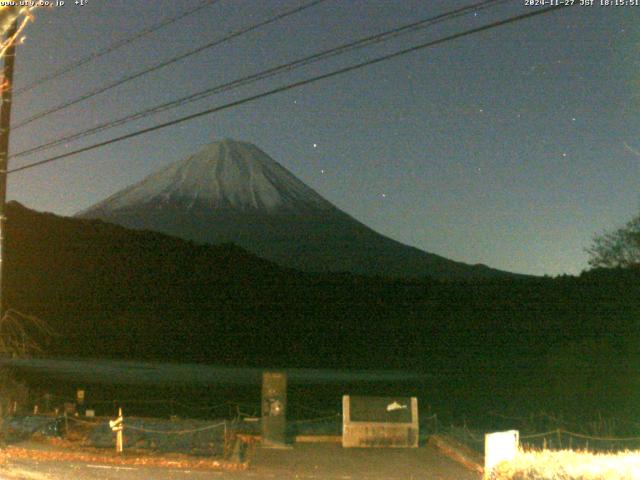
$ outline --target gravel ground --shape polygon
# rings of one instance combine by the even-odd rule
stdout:
[[[430,446],[421,447],[417,449],[344,449],[338,444],[299,444],[287,449],[267,449],[257,448],[251,467],[243,471],[225,471],[131,465],[108,465],[97,462],[75,461],[36,460],[27,458],[7,458],[6,464],[0,467],[0,479],[15,480],[90,480],[189,479],[273,479],[380,480],[422,479],[437,480],[479,480],[481,476],[468,470],[444,456]]]

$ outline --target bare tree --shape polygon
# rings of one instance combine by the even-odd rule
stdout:
[[[56,334],[44,321],[36,317],[24,314],[10,308],[0,320],[0,356],[15,358],[23,358],[38,354],[43,353],[43,349],[41,342],[45,341]]]
[[[590,257],[588,262],[591,267],[617,268],[621,267],[624,268],[633,267],[640,268],[640,213],[630,221],[623,227],[611,232],[606,232],[600,235],[595,236],[592,245],[586,250]]]
[[[0,357],[11,358],[24,358],[43,353],[42,343],[56,334],[44,321],[34,316],[26,315],[15,310],[9,309],[0,320]],[[24,408],[29,398],[29,390],[25,382],[17,375],[15,370],[9,366],[2,364],[0,368],[0,417],[16,413],[17,409]],[[0,435],[0,444],[3,439]]]

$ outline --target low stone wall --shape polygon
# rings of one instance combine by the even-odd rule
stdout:
[[[432,435],[429,439],[428,443],[435,447],[450,458],[465,466],[469,469],[480,473],[484,473],[484,458],[481,454],[449,437],[442,435]]]

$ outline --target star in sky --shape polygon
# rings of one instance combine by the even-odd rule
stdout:
[[[624,147],[629,151],[637,156],[639,156],[640,158],[640,150],[638,150],[630,146],[627,142],[623,142]]]

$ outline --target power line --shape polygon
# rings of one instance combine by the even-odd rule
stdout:
[[[108,46],[103,49],[86,56],[34,81],[34,82],[14,91],[14,95],[17,96],[25,92],[72,71],[85,64],[95,60],[116,50],[150,34],[164,27],[172,24],[207,7],[219,2],[221,0],[206,0],[200,4],[183,12],[178,15],[161,21],[126,38],[124,38]]]
[[[559,5],[536,10],[478,27],[444,37],[440,39],[419,44],[402,50],[307,79],[292,83],[219,106],[150,127],[146,128],[72,151],[9,170],[8,174],[26,170],[115,143],[204,116],[241,105],[276,94],[340,75],[417,51],[495,28],[501,26],[562,9],[570,5]]]
[[[260,22],[236,31],[220,39],[211,42],[180,55],[176,56],[133,74],[122,78],[104,86],[100,87],[69,101],[62,103],[36,114],[13,125],[12,129],[18,129],[51,114],[67,108],[126,83],[187,58],[203,51],[221,44],[267,25],[278,21],[324,2],[328,0],[314,0],[301,6],[291,9]]]
[[[244,77],[168,102],[98,125],[94,127],[59,138],[14,154],[9,158],[16,158],[52,148],[58,145],[141,119],[149,116],[194,102],[222,92],[230,90],[272,77],[284,72],[288,72],[344,53],[376,44],[423,28],[464,15],[471,11],[481,11],[513,0],[485,0],[449,12],[408,24],[377,34],[373,35],[290,62],[276,66],[249,76]]]

